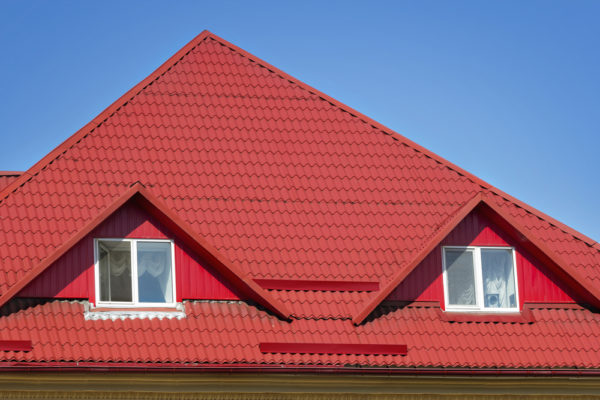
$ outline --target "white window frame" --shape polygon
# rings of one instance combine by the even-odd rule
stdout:
[[[519,307],[519,285],[517,273],[516,258],[516,252],[514,247],[496,246],[442,246],[442,253],[443,278],[445,311],[458,312],[513,313],[520,311]],[[513,268],[513,274],[515,281],[515,301],[516,307],[512,308],[497,308],[485,307],[484,294],[484,287],[482,275],[481,250],[486,249],[501,250],[509,250],[512,252]],[[475,289],[476,305],[449,305],[449,295],[446,264],[446,249],[461,250],[469,251],[473,252],[474,269]]]
[[[167,307],[169,308],[177,306],[176,283],[174,244],[173,240],[167,239],[148,239],[126,238],[94,238],[94,257],[95,279],[95,299],[97,307],[120,308],[150,308]],[[166,243],[170,243],[171,251],[172,292],[174,301],[169,303],[143,302],[136,301],[139,297],[138,279],[137,250],[137,242],[144,242],[155,243],[159,242]],[[100,300],[99,252],[99,241],[130,242],[131,250],[132,298],[132,302],[122,302],[116,301],[106,302]]]

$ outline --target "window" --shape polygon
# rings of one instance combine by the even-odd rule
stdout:
[[[156,306],[175,305],[175,291],[173,243],[169,240],[119,239],[96,239],[95,243],[97,304],[104,306]]]
[[[443,247],[443,275],[446,310],[451,311],[491,311],[495,312],[518,311],[518,295],[514,249],[503,247]]]

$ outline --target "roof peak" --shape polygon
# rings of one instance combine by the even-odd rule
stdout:
[[[60,157],[74,145],[90,134],[122,107],[132,100],[144,89],[162,76],[178,63],[196,47],[206,39],[211,39],[254,62],[258,65],[305,90],[342,111],[356,118],[371,127],[442,165],[492,193],[499,196],[520,208],[568,234],[600,252],[600,244],[592,239],[529,205],[504,192],[483,180],[389,128],[288,74],[283,71],[207,30],[203,31],[185,45],[147,77],[128,91],[78,131],[71,136],[4,188],[0,192],[0,205],[13,192],[17,190],[49,164]]]

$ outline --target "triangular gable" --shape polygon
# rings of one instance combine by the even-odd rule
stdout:
[[[500,229],[507,233],[540,261],[552,268],[559,278],[572,287],[594,306],[600,306],[600,289],[593,285],[547,246],[543,241],[530,234],[513,218],[495,204],[489,200],[486,194],[480,192],[461,207],[436,231],[426,244],[407,265],[382,288],[353,319],[354,324],[361,324],[375,308],[397,287],[412,273],[415,269],[469,213],[476,209],[480,210],[483,214],[494,221]]]
[[[154,196],[140,183],[135,183],[112,203],[74,235],[60,246],[51,254],[34,267],[21,279],[0,296],[0,307],[5,304],[68,251],[77,243],[98,226],[128,201],[134,199],[138,205],[157,219],[193,251],[201,256],[211,264],[220,274],[224,279],[246,296],[269,310],[283,319],[289,319],[291,314],[282,303],[274,298],[240,270],[228,259],[196,233],[187,223],[170,210],[158,199]]]

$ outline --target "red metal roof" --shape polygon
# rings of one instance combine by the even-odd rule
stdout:
[[[519,231],[541,243],[571,271],[576,271],[583,287],[600,288],[600,250],[594,241],[509,196],[436,155],[218,37],[205,31],[65,142],[0,192],[0,291],[5,300],[67,242],[71,241],[138,181],[200,239],[235,265],[248,280],[378,282],[385,289],[432,239],[478,192],[486,193],[486,201],[519,226]],[[5,353],[6,360],[50,361],[173,362],[395,365],[416,366],[600,368],[597,340],[597,315],[587,310],[538,308],[534,325],[442,322],[433,307],[412,307],[388,312],[357,327],[350,320],[380,296],[381,292],[271,290],[269,294],[296,316],[291,324],[241,303],[187,303],[187,320],[84,321],[80,303],[52,302],[0,318],[7,340],[29,340],[22,334],[38,332],[32,353]],[[323,343],[359,341],[408,345],[408,356],[265,355],[258,351],[258,342],[284,342],[291,336]],[[189,355],[177,344],[183,341],[192,345]],[[117,338],[134,342],[119,347]],[[576,333],[570,340],[567,331]]]
[[[210,364],[249,364],[260,365],[279,364],[283,367],[325,365],[342,367],[351,365],[422,368],[519,368],[530,369],[553,368],[597,368],[600,351],[600,316],[577,307],[561,306],[531,308],[535,323],[474,323],[446,322],[439,316],[439,306],[414,304],[403,308],[389,305],[381,308],[376,318],[361,326],[355,327],[349,319],[301,319],[288,323],[243,302],[185,302],[186,319],[144,319],[84,320],[84,304],[74,301],[58,301],[36,304],[15,300],[10,306],[20,310],[0,319],[0,330],[5,340],[32,340],[32,351],[0,351],[1,362],[84,362],[137,363],[138,367],[151,363],[165,363],[183,366]],[[310,353],[261,353],[260,342],[290,342],[290,338],[301,343],[382,344],[408,346],[406,355],[322,354]]]

